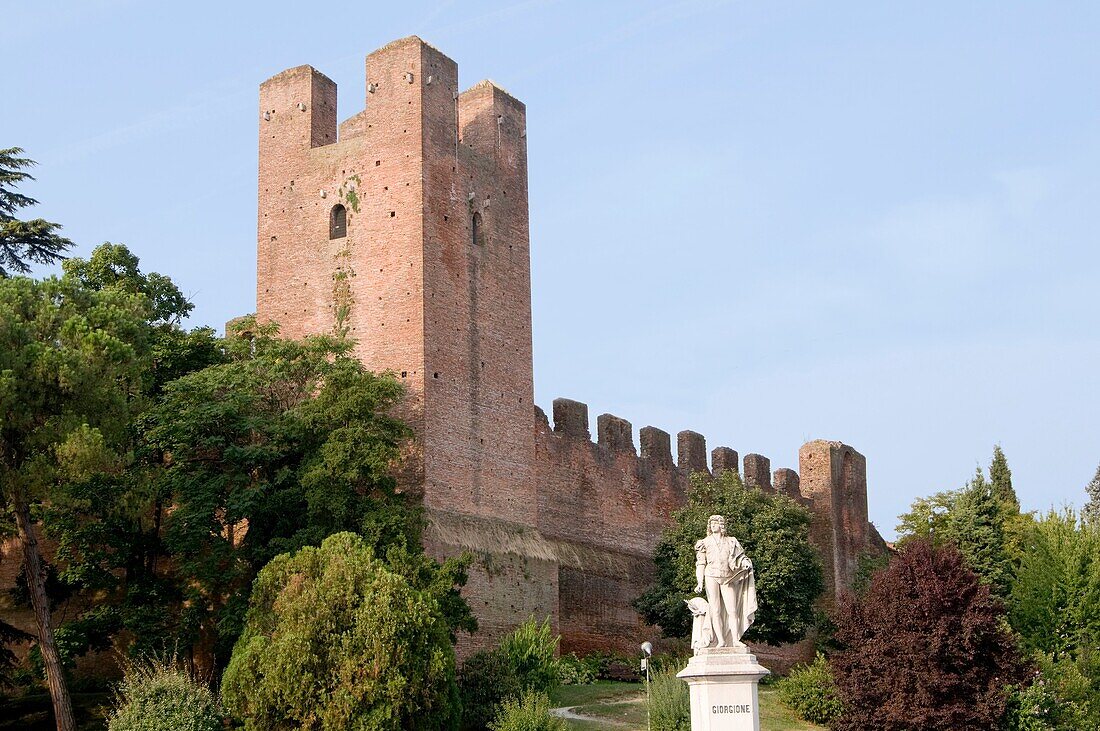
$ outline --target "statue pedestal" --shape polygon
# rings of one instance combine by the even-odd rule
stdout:
[[[691,709],[691,731],[760,731],[760,715],[758,699],[758,681],[770,672],[758,663],[745,645],[736,647],[702,649],[689,660],[687,667],[678,674],[689,686]]]

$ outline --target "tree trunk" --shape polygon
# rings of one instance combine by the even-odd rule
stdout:
[[[37,624],[40,649],[46,672],[47,680],[58,731],[75,731],[75,724],[70,699],[52,629],[49,604],[45,589],[45,579],[38,544],[31,521],[29,505],[20,486],[12,486],[11,495],[17,526],[17,532],[22,543],[28,589]]]

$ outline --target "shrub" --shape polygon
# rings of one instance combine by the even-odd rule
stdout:
[[[487,727],[492,731],[568,731],[568,726],[563,719],[553,716],[550,712],[550,702],[546,692],[528,691],[521,698],[506,700],[502,705],[496,717]]]
[[[580,659],[574,654],[562,655],[558,660],[558,682],[562,685],[587,685],[593,683],[596,678],[596,665]]]
[[[649,688],[649,718],[652,731],[691,731],[689,686],[676,675],[676,664],[670,664],[657,670],[651,677]]]
[[[462,700],[462,728],[471,731],[484,729],[504,701],[515,699],[527,692],[547,692],[560,683],[561,666],[555,655],[559,639],[553,635],[548,619],[541,625],[530,618],[501,640],[500,646],[493,650],[476,653],[465,661],[459,674],[459,693]]]
[[[832,673],[824,656],[819,652],[811,665],[797,665],[786,678],[776,682],[780,697],[784,703],[797,712],[799,716],[805,720],[826,726],[841,716],[842,705]]]
[[[504,701],[522,695],[523,689],[512,667],[498,650],[476,652],[464,661],[458,675],[459,694],[462,700],[462,728],[467,731],[481,731],[486,728]]]
[[[1100,706],[1095,698],[1088,679],[1082,672],[1078,664],[1068,657],[1055,661],[1047,656],[1037,656],[1036,661],[1038,667],[1029,685],[1015,690],[1011,697],[1003,728],[1007,731],[1074,731],[1081,729],[1100,727]]]
[[[219,705],[213,693],[204,685],[197,682],[182,668],[158,659],[129,666],[119,686],[113,709],[108,719],[108,731],[217,731],[223,727]]]
[[[405,577],[378,560],[361,536],[340,532],[325,539],[321,545],[278,556],[259,572],[253,590],[245,628],[223,677],[222,692],[226,704],[250,731],[295,728],[309,730],[454,728],[458,723],[460,710],[455,679],[455,660],[444,602],[452,587],[447,581],[419,590]]]
[[[501,641],[499,652],[512,669],[524,690],[548,691],[558,684],[558,663],[555,656],[560,638],[553,636],[548,617],[541,625],[532,618],[523,623]]]
[[[936,548],[924,539],[915,539],[882,571],[875,574],[865,595],[843,597],[838,604],[836,640],[843,649],[830,659],[844,709],[835,727],[846,730],[919,728],[923,731],[948,731],[996,728],[1006,710],[1007,688],[1023,679],[1024,672],[1015,641],[1007,628],[1002,605],[974,572],[968,569],[960,552],[952,547]]]
[[[640,682],[641,678],[637,660],[627,656],[604,652],[589,654],[579,660],[598,680],[609,680],[621,682]]]

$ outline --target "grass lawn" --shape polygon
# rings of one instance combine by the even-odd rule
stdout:
[[[552,706],[571,708],[575,714],[588,717],[584,720],[567,718],[570,728],[576,731],[640,731],[646,729],[645,689],[643,684],[600,681],[592,685],[559,687],[551,695]],[[781,703],[774,688],[765,686],[760,689],[761,731],[825,731],[822,727],[804,722]]]

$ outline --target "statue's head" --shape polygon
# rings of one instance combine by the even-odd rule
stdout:
[[[722,515],[713,515],[708,518],[707,529],[708,534],[719,534],[724,535],[726,526],[725,519]]]

